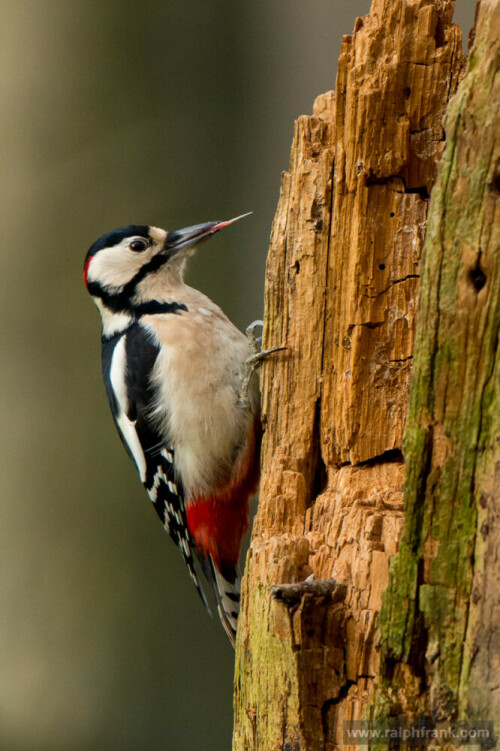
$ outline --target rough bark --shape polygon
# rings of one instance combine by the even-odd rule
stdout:
[[[313,117],[300,117],[295,126],[289,171],[283,174],[280,199],[272,231],[266,282],[265,347],[287,345],[288,351],[265,364],[262,375],[264,437],[260,499],[246,569],[236,655],[234,749],[333,749],[342,742],[342,719],[360,719],[374,695],[374,681],[380,672],[377,619],[389,573],[389,558],[396,553],[403,522],[403,482],[402,437],[407,411],[422,249],[429,197],[444,146],[443,113],[462,73],[461,31],[451,23],[452,0],[374,0],[370,14],[356,22],[354,35],[344,38],[338,67],[337,90],[316,100]],[[299,594],[272,585],[302,582],[312,574],[316,580],[336,580],[317,587],[306,585]]]
[[[500,368],[499,351],[500,309],[500,0],[483,0],[479,9],[475,44],[471,51],[466,76],[448,109],[446,120],[447,145],[432,196],[425,247],[414,375],[405,445],[406,471],[405,496],[406,520],[400,551],[391,565],[391,578],[380,619],[383,678],[377,691],[376,716],[402,711],[411,716],[427,715],[439,726],[458,720],[496,721],[497,738],[500,732],[500,568],[498,558],[500,546]]]

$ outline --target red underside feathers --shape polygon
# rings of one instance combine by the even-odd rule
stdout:
[[[235,498],[231,502],[215,497],[211,498],[201,497],[187,506],[187,518],[188,526],[198,550],[206,556],[211,557],[217,570],[230,574],[234,569],[239,559],[241,542],[248,528],[248,498]]]
[[[249,498],[257,491],[259,475],[260,420],[257,419],[249,441],[232,477],[226,486],[215,490],[210,496],[200,496],[188,500],[186,511],[188,527],[198,549],[203,555],[211,557],[216,568],[222,572],[232,572],[239,561],[241,542],[248,528]]]

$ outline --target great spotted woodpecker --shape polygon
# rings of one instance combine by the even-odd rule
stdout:
[[[121,438],[167,532],[179,548],[200,596],[208,607],[194,562],[195,555],[214,592],[222,624],[234,646],[239,603],[239,579],[237,567],[242,539],[247,531],[249,498],[256,492],[259,475],[260,424],[258,382],[250,373],[257,357],[249,341],[208,297],[185,284],[183,279],[185,264],[196,244],[237,220],[210,222],[171,232],[153,226],[131,225],[106,233],[89,248],[84,265],[84,281],[102,317],[102,368],[107,398]]]

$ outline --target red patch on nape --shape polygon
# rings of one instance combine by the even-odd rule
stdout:
[[[91,260],[92,262],[93,256],[90,256],[87,260],[84,267],[83,276],[85,285],[88,290],[88,270]]]

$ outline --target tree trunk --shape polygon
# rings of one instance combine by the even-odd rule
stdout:
[[[296,122],[289,171],[283,174],[280,199],[272,231],[266,282],[265,347],[285,345],[288,349],[263,365],[262,380],[264,434],[260,498],[244,580],[236,659],[234,749],[332,750],[343,744],[343,722],[425,712],[439,719],[493,711],[494,672],[477,692],[470,692],[493,657],[494,602],[499,573],[495,559],[500,478],[498,365],[494,368],[500,315],[498,237],[494,238],[493,215],[498,209],[498,152],[493,151],[499,104],[494,85],[498,51],[498,0],[483,0],[470,70],[449,112],[446,129],[449,144],[436,188],[427,240],[414,385],[403,463],[402,440],[407,413],[422,254],[430,193],[444,147],[443,114],[464,70],[460,30],[451,23],[453,0],[373,0],[370,15],[357,20],[353,36],[343,40],[335,91],[317,99],[312,117],[302,117]],[[389,558],[396,553],[404,522],[405,529],[379,622],[382,595],[389,581]],[[403,483],[406,473],[406,522],[403,517]]]
[[[497,721],[496,732],[500,732],[500,525],[500,361],[498,357],[500,316],[500,0],[483,0],[479,9],[475,44],[471,51],[466,76],[448,109],[446,120],[447,145],[432,196],[425,247],[411,399],[405,439],[406,478],[405,489],[405,526],[399,553],[391,565],[391,576],[380,619],[382,679],[377,689],[377,715],[402,710],[411,716],[426,715],[440,727],[456,720]]]

